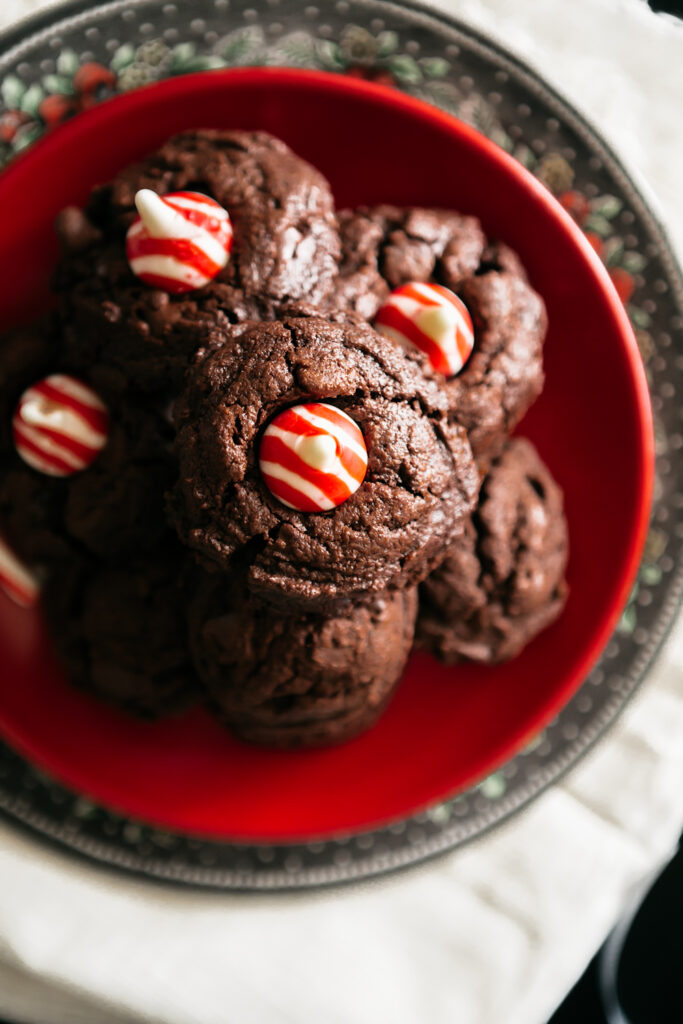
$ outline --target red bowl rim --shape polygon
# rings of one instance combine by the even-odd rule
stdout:
[[[514,755],[526,741],[546,726],[575,693],[606,646],[625,605],[637,573],[649,525],[654,483],[654,436],[649,387],[634,332],[623,305],[603,264],[581,230],[549,190],[512,156],[468,124],[426,102],[406,94],[393,87],[324,71],[284,68],[233,68],[199,72],[161,81],[108,99],[52,130],[15,159],[0,175],[4,180],[20,175],[27,164],[53,152],[56,158],[62,146],[84,144],[92,122],[101,118],[114,104],[118,111],[133,113],[146,105],[147,98],[162,93],[167,101],[189,93],[199,95],[225,78],[251,86],[267,81],[272,89],[303,83],[315,91],[360,96],[396,110],[412,114],[442,130],[458,135],[535,199],[573,241],[597,279],[627,357],[639,434],[637,488],[639,498],[629,551],[618,577],[611,605],[605,611],[601,624],[574,670],[540,708],[530,728],[498,750],[495,761],[483,759],[473,767],[471,785]],[[43,752],[3,723],[3,734],[37,764],[46,764]],[[59,771],[66,782],[81,789],[83,783]],[[436,794],[430,804],[453,794]]]

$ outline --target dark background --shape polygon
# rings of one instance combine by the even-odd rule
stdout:
[[[662,0],[662,2],[657,2],[657,0],[653,0],[648,5],[655,11],[665,11],[683,18],[683,0]]]
[[[683,851],[680,844],[678,852],[647,894],[633,921],[622,949],[616,976],[616,989],[621,1009],[629,1024],[680,1024],[683,1020],[683,974],[681,960],[683,921]],[[602,1005],[599,982],[600,953],[591,963],[581,979],[553,1016],[548,1024],[608,1024]]]

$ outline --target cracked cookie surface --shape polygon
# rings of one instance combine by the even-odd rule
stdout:
[[[121,390],[132,384],[136,389],[172,392],[180,383],[189,358],[199,346],[204,331],[216,324],[274,317],[282,305],[301,300],[317,303],[327,294],[338,269],[339,239],[332,195],[324,177],[281,142],[266,133],[205,130],[178,134],[145,160],[122,171],[113,182],[94,191],[84,213],[72,207],[62,212],[56,225],[64,253],[56,279],[62,302],[68,363],[77,369],[98,362],[117,378]],[[234,246],[228,265],[204,288],[182,295],[172,295],[141,283],[130,270],[125,253],[125,234],[135,215],[134,197],[140,188],[148,188],[160,194],[184,190],[205,192],[228,210],[234,227]]]
[[[185,595],[181,583],[185,555],[174,540],[154,556],[134,559],[125,567],[110,567],[74,559],[63,573],[55,574],[48,581],[44,595],[44,610],[58,651],[75,685],[138,717],[152,719],[183,710],[197,698],[198,688],[189,653],[184,616]]]
[[[196,669],[206,688],[212,713],[241,737],[253,742],[286,747],[312,746],[344,741],[371,726],[384,708],[402,672],[412,644],[417,610],[417,589],[375,595],[373,599],[336,616],[306,615],[279,615],[258,605],[231,578],[205,572],[195,585],[188,613],[189,633]]]
[[[459,375],[443,382],[450,415],[467,429],[474,455],[484,468],[500,450],[504,440],[543,389],[542,349],[548,322],[543,301],[528,283],[524,269],[516,254],[502,243],[488,244],[477,219],[445,210],[380,206],[341,212],[339,218],[342,243],[341,270],[329,302],[354,311],[371,321],[391,290],[410,281],[433,281],[452,289],[467,305],[475,327],[474,352]]]
[[[404,352],[356,318],[340,317],[337,322],[313,316],[230,327],[218,348],[207,350],[192,371],[177,409],[179,478],[169,506],[182,540],[218,569],[240,566],[246,571],[251,591],[286,607],[331,611],[347,601],[390,588],[407,588],[419,582],[438,564],[476,498],[479,478],[463,428],[446,421],[443,393],[416,356]],[[275,414],[303,399],[335,404],[354,420],[363,434],[368,453],[368,469],[361,487],[346,501],[328,513],[300,513],[278,502],[263,483],[258,466],[258,446],[262,430]]]
[[[511,439],[483,482],[478,506],[466,523],[465,530],[444,561],[422,586],[418,639],[447,663],[466,660],[494,663],[512,658],[538,633],[558,617],[565,603],[567,592],[565,573],[568,554],[567,524],[563,512],[562,492],[529,441],[522,439]]]

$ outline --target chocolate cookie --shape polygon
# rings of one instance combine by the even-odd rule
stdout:
[[[463,282],[459,294],[467,306],[473,321],[475,334],[474,351],[461,372],[444,383],[451,414],[466,428],[473,452],[484,470],[501,449],[506,438],[542,390],[544,380],[542,356],[547,320],[543,301],[524,278],[508,270],[487,269]]]
[[[189,375],[186,390],[178,405],[178,441],[181,476],[170,505],[181,539],[220,569],[243,565],[252,591],[289,609],[337,610],[342,602],[387,589],[413,587],[438,564],[476,498],[479,479],[463,429],[446,421],[443,396],[435,381],[423,372],[422,362],[351,317],[340,323],[314,317],[236,326],[227,332],[222,347],[206,352]],[[348,415],[362,432],[368,454],[367,474],[360,488],[336,508],[324,513],[299,512],[279,502],[264,483],[258,464],[262,432],[273,416],[300,400],[327,401]]]
[[[568,536],[561,491],[529,441],[513,438],[493,465],[482,486],[479,505],[466,524],[462,537],[452,546],[445,561],[422,586],[418,635],[420,642],[448,663],[465,660],[493,663],[513,658],[530,640],[559,616],[567,597],[565,571],[568,553]]]
[[[44,607],[57,649],[63,660],[70,680],[74,685],[142,718],[156,718],[185,709],[196,698],[196,684],[186,640],[183,591],[179,582],[182,564],[182,553],[174,546],[150,558],[134,560],[124,567],[110,568],[72,560],[70,566],[50,578],[44,593]]]
[[[455,291],[467,306],[475,327],[474,352],[460,373],[444,383],[450,414],[467,429],[474,455],[485,469],[543,387],[542,348],[548,322],[542,300],[529,284],[520,260],[508,247],[500,243],[487,244],[477,219],[442,210],[402,209],[379,206],[340,213],[342,260],[332,302],[354,310],[371,321],[391,290],[410,281],[434,281]]]
[[[282,304],[302,300],[317,302],[327,293],[336,274],[339,240],[332,196],[324,177],[281,142],[264,133],[207,130],[183,133],[171,139],[148,159],[121,172],[110,185],[95,190],[84,213],[74,209],[65,210],[56,223],[64,253],[56,281],[61,295],[69,364],[77,369],[101,363],[123,388],[128,382],[141,389],[171,392],[180,384],[188,359],[199,346],[204,331],[215,324],[273,317]],[[125,251],[125,233],[135,217],[134,197],[141,187],[163,194],[183,190],[205,192],[228,210],[234,226],[234,245],[229,263],[206,287],[177,296],[143,284],[129,269]]]
[[[329,304],[351,309],[371,321],[390,290],[408,282],[436,280],[450,288],[457,289],[462,281],[477,271],[486,242],[478,220],[451,211],[414,208],[405,209],[384,205],[340,212],[339,217],[342,251],[339,276]]]
[[[69,479],[64,512],[64,521],[67,532],[89,552],[109,561],[149,551],[169,538],[170,531],[165,520],[164,495],[176,479],[177,467],[172,448],[174,433],[170,417],[152,407],[141,409],[128,402],[112,410],[111,430],[108,443],[95,463],[87,470]]]
[[[196,668],[209,694],[211,711],[238,735],[251,742],[278,747],[316,746],[345,741],[371,726],[381,714],[403,670],[412,643],[417,607],[417,590],[378,594],[371,601],[334,618],[315,615],[281,616],[250,601],[231,578],[205,573],[189,608],[190,639]]]
[[[177,470],[172,448],[173,430],[170,420],[152,409],[141,409],[129,404],[119,404],[112,412],[108,442],[93,464],[88,469],[65,478],[52,477],[27,466],[14,452],[6,458],[4,471],[0,476],[0,530],[19,557],[30,564],[46,565],[87,551],[109,562],[150,550],[172,535],[165,521],[164,493],[174,482]]]

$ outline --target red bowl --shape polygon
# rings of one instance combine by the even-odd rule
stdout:
[[[0,693],[0,729],[11,744],[68,784],[110,806],[153,823],[194,833],[233,838],[280,840],[318,836],[375,825],[409,814],[466,786],[509,757],[550,720],[581,684],[614,629],[634,579],[648,522],[653,473],[653,443],[648,391],[635,340],[618,296],[590,245],[550,193],[514,160],[467,125],[390,88],[320,73],[274,69],[246,69],[207,73],[166,81],[102,104],[49,134],[0,177],[3,229],[0,239],[0,319],[4,327],[48,302],[48,279],[58,254],[51,224],[63,205],[84,202],[90,189],[179,130],[197,127],[265,129],[279,136],[329,177],[339,206],[383,202],[450,207],[479,216],[488,234],[505,240],[519,252],[549,311],[545,391],[522,424],[565,491],[571,541],[570,597],[562,617],[512,662],[493,668],[470,666],[446,668],[424,655],[413,656],[395,699],[375,729],[342,747],[310,752],[269,752],[235,742],[199,710],[180,720],[151,725],[137,723],[70,689],[57,666],[38,613],[27,613],[0,599],[0,645],[4,655],[4,684]]]

